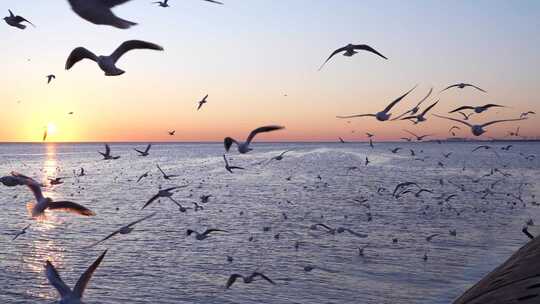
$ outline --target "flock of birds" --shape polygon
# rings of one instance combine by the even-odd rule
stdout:
[[[32,178],[13,171],[11,174],[0,178],[0,182],[8,187],[26,186],[33,194],[36,202],[26,205],[32,218],[37,219],[44,218],[47,211],[67,211],[83,216],[96,216],[94,212],[81,204],[64,200],[55,201],[43,195],[42,188],[47,186]],[[163,47],[153,43],[139,40],[130,40],[123,43],[109,55],[97,55],[83,46],[75,48],[67,58],[65,69],[69,70],[82,60],[87,59],[94,61],[106,76],[120,76],[126,72],[116,66],[119,59],[129,51],[140,49],[163,51]],[[122,19],[113,14],[111,8],[131,0],[68,0],[73,11],[82,18],[94,24],[106,25],[122,29],[128,29],[137,23]],[[471,115],[478,116],[494,108],[504,108],[504,105],[487,104],[485,105],[465,105],[452,110],[448,114],[460,114],[463,119],[448,116],[433,114],[437,118],[444,119],[458,124],[451,127],[449,132],[455,136],[455,130],[461,130],[460,126],[467,126],[474,136],[484,135],[487,127],[495,124],[521,121],[536,113],[532,111],[523,112],[519,117],[485,122],[480,124],[470,122]],[[373,117],[382,122],[401,120],[407,120],[416,125],[428,121],[428,113],[434,110],[440,101],[436,100],[422,110],[423,105],[433,93],[433,88],[412,108],[393,118],[392,110],[414,90],[415,86],[394,100],[384,109],[376,113],[336,116],[341,119],[347,119],[363,117]],[[80,303],[86,288],[93,274],[107,253],[106,249],[86,270],[72,289],[64,283],[51,261],[46,261],[45,273],[51,285],[55,287],[61,297],[61,304]],[[251,144],[258,134],[283,130],[284,126],[268,125],[257,128],[250,132],[244,142],[228,137],[224,138],[225,152],[229,152],[234,143],[240,155],[253,151]],[[320,71],[333,58],[339,54],[350,57],[361,51],[372,53],[385,60],[389,59],[367,44],[349,44],[333,51],[320,67]],[[399,183],[392,192],[392,197],[398,199],[408,194],[419,197],[424,193],[433,193],[432,189],[426,189],[414,182]],[[189,210],[173,198],[175,191],[190,186],[188,184],[161,189],[142,206],[141,211],[162,198],[167,199],[176,204],[181,212]],[[232,273],[225,285],[228,289],[239,279],[248,284],[259,278],[276,285],[272,279],[260,272],[255,271],[247,275]],[[96,246],[119,234],[127,234],[132,232],[138,223],[151,219],[155,212],[123,226],[92,245]],[[368,236],[343,227],[333,228],[323,223],[318,223],[311,226],[313,230],[322,229],[330,234],[346,232],[360,238],[364,238]],[[24,22],[34,26],[31,22],[9,10],[9,16],[3,18],[8,25],[23,30],[27,27]],[[208,229],[202,232],[188,229],[186,236],[194,235],[195,239],[201,241],[217,233],[228,233],[224,229]],[[485,94],[485,90],[475,85],[467,83],[459,83],[445,87],[440,93],[452,89],[460,89],[471,88]],[[112,161],[120,159],[120,155],[113,155],[110,146],[106,143],[104,152],[98,152],[103,156],[103,160]],[[413,137],[403,137],[405,141],[422,141],[432,134],[418,135],[408,130],[403,130]],[[230,174],[245,167],[231,165],[225,154],[223,154],[224,167]],[[149,156],[152,145],[148,144],[144,150],[134,149],[141,158]],[[162,168],[156,165],[164,180],[172,180],[179,176],[164,172]],[[440,194],[441,202],[449,203],[457,195],[453,194]],[[208,94],[197,103],[197,111],[201,110],[204,105],[208,103]],[[266,162],[282,160],[289,151],[285,151]],[[501,168],[492,170],[488,176],[500,174],[507,178]],[[14,236],[13,241],[25,234],[30,224]],[[169,7],[169,0],[153,2],[161,7]],[[62,183],[61,177],[49,180],[50,185],[57,185]],[[472,151],[494,149],[487,145],[482,145]],[[417,157],[418,152],[410,149],[411,155],[415,160],[426,160]],[[55,79],[55,75],[51,74],[46,76],[48,85]],[[485,190],[485,196],[493,195],[492,185]],[[367,133],[370,146],[373,147],[373,134]],[[138,177],[137,183],[148,176],[149,171]],[[389,191],[381,186],[377,191],[378,195]],[[508,133],[512,136],[519,136],[519,129]],[[397,147],[390,151],[398,154],[403,148]],[[359,255],[363,256],[365,247],[358,248]],[[523,155],[528,160],[534,159],[536,155]],[[443,158],[437,162],[439,167],[444,167]],[[204,209],[201,205],[195,203],[195,210]],[[455,185],[459,189],[466,191],[464,185]],[[434,234],[427,237],[427,242],[438,235]],[[77,176],[85,176],[84,167]],[[364,165],[370,165],[370,160],[366,157]],[[348,170],[356,170],[359,166],[350,166]],[[202,203],[207,202],[210,196],[201,199]],[[167,133],[173,137],[176,131],[172,130]],[[510,150],[512,145],[504,147],[504,151]],[[211,0],[204,0],[217,4],[223,3]],[[451,153],[443,155],[444,159],[450,157]],[[514,196],[523,201],[521,197],[514,194],[507,194]],[[306,267],[304,271],[310,271],[314,268]],[[47,131],[44,132],[43,141],[47,136]],[[456,231],[450,231],[451,235],[455,235]],[[341,137],[340,142],[347,143]]]

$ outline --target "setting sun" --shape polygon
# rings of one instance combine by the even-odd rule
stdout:
[[[55,124],[50,122],[47,125],[46,130],[47,128],[47,134],[49,135],[53,135],[57,132],[57,128]]]

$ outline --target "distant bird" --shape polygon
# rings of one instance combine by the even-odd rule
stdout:
[[[374,149],[374,147],[372,139],[370,137],[369,141],[369,144],[372,149]]]
[[[176,131],[174,130],[170,131],[168,131],[168,133],[170,136],[174,136]]]
[[[390,151],[394,154],[398,153],[402,148],[398,147],[397,147],[393,149],[390,149]]]
[[[456,88],[464,89],[466,87],[472,87],[476,89],[485,93],[487,93],[486,91],[474,85],[470,84],[463,83],[459,83],[457,84],[451,85],[447,87],[440,92],[442,92],[451,88],[457,87]]]
[[[467,114],[464,113],[460,111],[456,112],[460,114],[464,117],[464,120],[469,120],[470,117],[475,114],[474,112]]]
[[[414,90],[417,86],[416,86],[401,96],[396,99],[391,103],[382,111],[375,114],[364,114],[345,116],[337,116],[337,118],[345,119],[349,118],[360,117],[364,117],[368,116],[373,117],[380,121],[386,121],[390,119],[391,115],[390,110],[405,97]]]
[[[48,129],[46,126],[43,134],[42,141],[45,141],[47,139],[48,133]]]
[[[290,150],[287,150],[278,155],[271,158],[270,161],[274,160],[279,161],[281,161],[286,153],[290,152]]]
[[[174,194],[175,193],[171,191],[181,188],[184,188],[188,186],[186,185],[182,186],[176,186],[164,189],[158,191],[158,193],[148,200],[145,204],[141,209],[142,210],[144,209],[151,204],[156,200],[160,198],[168,198],[172,201],[179,206],[180,206],[178,202],[171,198]]]
[[[112,156],[111,154],[111,150],[109,145],[107,144],[105,144],[105,152],[103,153],[98,151],[98,153],[102,155],[104,157],[103,160],[116,160],[120,158],[120,156]]]
[[[370,52],[379,56],[385,59],[389,59],[368,45],[363,44],[357,45],[349,44],[345,46],[337,49],[331,53],[331,54],[321,66],[319,69],[319,71],[323,68],[328,61],[334,56],[339,53],[344,52],[343,55],[349,57],[350,57],[358,53],[357,50],[361,50]]]
[[[488,150],[486,149],[491,149],[491,147],[486,145],[481,145],[477,147],[472,150],[472,152],[475,152],[481,149]]]
[[[56,76],[52,74],[46,76],[47,80],[47,84],[49,84],[52,80],[56,78]]]
[[[203,99],[198,102],[198,105],[197,110],[200,110],[202,106],[208,102],[207,99],[209,95],[207,94]]]
[[[124,226],[113,232],[104,238],[99,241],[96,242],[89,246],[89,247],[93,247],[101,243],[118,234],[122,234],[123,235],[131,233],[131,232],[135,229],[131,227],[149,218],[153,217],[156,213],[153,213],[149,215],[139,219]]]
[[[48,178],[50,185],[57,185],[65,183],[61,180],[64,178],[60,177],[55,177],[57,178]]]
[[[524,112],[520,114],[520,118],[522,118],[526,117],[531,114],[535,115],[536,113],[532,111],[527,111],[529,112]]]
[[[417,120],[413,122],[415,123],[413,124],[417,124],[423,122],[424,122],[428,119],[425,116],[433,107],[437,105],[439,101],[438,101],[428,106],[424,111],[417,115],[408,116],[401,119],[402,120]]]
[[[513,136],[517,137],[519,136],[520,128],[521,127],[517,127],[515,132],[513,131],[508,132],[508,136]],[[524,119],[526,119],[525,117]]]
[[[252,274],[246,277],[239,274],[232,274],[229,278],[226,284],[226,289],[228,289],[235,283],[238,278],[241,278],[245,284],[249,284],[253,282],[254,282],[255,278],[259,277],[265,280],[273,285],[275,285],[275,283],[269,278],[265,275],[259,272],[253,272]]]
[[[25,226],[22,230],[15,234],[13,238],[12,237],[12,241],[16,240],[18,237],[26,233],[26,231],[31,225],[32,224],[27,224],[29,225]]]
[[[146,49],[162,51],[164,50],[161,46],[148,42],[137,40],[131,40],[123,43],[109,56],[96,56],[95,54],[83,47],[78,47],[73,50],[66,61],[65,69],[68,70],[78,62],[84,59],[89,59],[97,63],[100,69],[104,71],[106,76],[119,76],[126,72],[116,67],[117,61],[126,53],[132,50],[139,49]]]
[[[441,235],[437,233],[436,234],[432,234],[426,237],[426,241],[429,242],[435,237]]]
[[[269,125],[271,126],[265,126],[252,130],[244,143],[240,143],[234,139],[230,137],[225,137],[224,142],[225,150],[228,151],[234,142],[237,145],[239,153],[244,154],[249,152],[253,150],[249,147],[249,146],[251,142],[255,137],[257,134],[261,133],[270,132],[283,129],[285,127],[281,126]]]
[[[431,88],[428,93],[424,98],[420,100],[416,106],[411,109],[407,111],[392,120],[398,120],[402,118],[403,116],[408,115],[414,115],[420,110],[420,106],[431,94],[433,90],[433,88]]]
[[[33,218],[44,216],[45,210],[70,212],[85,216],[92,216],[96,214],[89,209],[76,203],[68,201],[54,201],[50,198],[44,197],[41,188],[41,184],[31,178],[12,171],[11,175],[18,180],[18,185],[26,185],[32,192],[35,198],[36,202],[28,203],[27,206],[29,212]]]
[[[197,240],[203,240],[209,237],[210,236],[209,234],[213,232],[227,232],[229,231],[218,229],[208,229],[206,230],[202,233],[200,233],[191,229],[187,229],[186,234],[188,236],[189,236],[194,233]]]
[[[75,113],[72,111],[67,113],[69,114],[67,115],[73,115]]]
[[[3,18],[7,24],[13,27],[23,30],[26,28],[26,25],[22,24],[22,22],[26,22],[34,27],[36,26],[29,21],[21,16],[17,15],[17,16],[13,14],[14,13],[10,10],[8,10],[10,15],[6,17]]]
[[[406,141],[407,142],[411,142],[412,140],[412,138],[403,137],[399,139]]]
[[[417,141],[421,141],[425,138],[431,136],[433,136],[433,134],[428,134],[419,136],[412,132],[407,130],[402,130],[405,132],[415,137]]]
[[[80,173],[77,175],[80,177],[85,176],[86,175],[85,170],[85,169],[81,167],[80,169]]]
[[[368,132],[365,133],[367,137],[371,139],[371,138],[375,136],[375,135]]]
[[[133,22],[116,17],[110,9],[116,6],[125,3],[131,0],[68,0],[73,11],[82,18],[94,24],[101,25],[107,25],[122,29],[126,29],[137,24]]]
[[[217,4],[223,5],[224,3],[218,1],[212,0],[203,0],[205,1]]]
[[[58,292],[61,298],[59,303],[66,304],[83,304],[82,300],[84,292],[93,274],[98,267],[102,261],[107,252],[106,249],[87,269],[80,277],[73,289],[67,286],[62,279],[52,263],[48,260],[46,261],[45,270],[45,274],[49,282]]]
[[[461,130],[461,128],[457,126],[453,126],[449,129],[449,133],[453,134],[451,135],[454,136],[456,135],[454,131],[453,131],[454,129]]]
[[[153,144],[148,144],[145,150],[143,151],[139,150],[135,148],[133,149],[141,155],[139,156],[143,156],[144,157],[149,155],[149,150],[151,149],[152,145]]]
[[[162,0],[164,1],[159,1],[153,2],[153,4],[157,4],[161,7],[165,7],[163,8],[169,7],[168,0]]]
[[[493,121],[479,125],[473,125],[465,121],[448,117],[442,116],[435,114],[433,114],[434,116],[445,119],[450,120],[457,122],[459,122],[470,127],[471,129],[472,134],[476,136],[479,136],[485,133],[486,131],[484,128],[490,125],[491,125],[504,122],[519,121],[524,120],[527,118],[515,119],[499,120]]]
[[[146,172],[140,176],[138,177],[137,182],[138,183],[144,178],[148,177],[149,176],[149,172],[148,171]]]
[[[169,180],[172,178],[178,177],[178,175],[169,175],[164,172],[157,163],[156,166],[161,173],[164,179]]]
[[[225,168],[228,172],[233,173],[234,173],[233,170],[244,170],[244,168],[236,166],[230,166],[227,159],[225,155],[223,155],[223,157],[225,164]]]
[[[365,158],[365,166],[367,166],[370,162],[367,156]]]
[[[338,138],[341,144],[342,143],[346,143],[346,142],[342,137],[338,137]]]
[[[501,150],[505,151],[509,151],[513,146],[514,145],[508,145],[504,147],[501,147]]]
[[[448,153],[442,155],[446,158],[449,158],[452,154],[452,152],[448,152],[450,153]]]
[[[484,112],[491,108],[496,107],[503,107],[505,106],[494,104],[485,104],[487,105],[479,106],[463,106],[453,110],[448,113],[453,113],[458,112],[464,110],[472,110],[477,114],[483,113]]]

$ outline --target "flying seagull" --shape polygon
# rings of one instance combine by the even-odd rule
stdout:
[[[186,234],[188,236],[189,236],[194,233],[197,240],[203,240],[209,237],[210,236],[209,234],[213,232],[229,232],[225,230],[215,229],[208,229],[206,230],[202,233],[200,233],[191,229],[187,229]]]
[[[83,296],[85,290],[93,274],[98,267],[102,261],[108,250],[105,250],[87,269],[80,277],[73,289],[67,286],[62,279],[52,263],[48,260],[46,261],[45,270],[45,274],[50,284],[57,290],[59,294],[61,299],[59,303],[68,304],[80,304],[84,303],[81,300]]]
[[[470,127],[471,129],[472,134],[476,136],[479,136],[485,133],[486,131],[484,128],[490,125],[491,125],[504,122],[519,121],[524,120],[527,118],[513,119],[499,120],[493,121],[479,125],[473,125],[465,121],[448,117],[442,116],[435,114],[433,114],[434,116],[445,119],[455,121],[455,122],[459,122]]]
[[[24,30],[26,27],[26,25],[22,24],[22,22],[26,22],[34,27],[36,26],[29,21],[21,16],[17,15],[17,16],[13,14],[14,13],[10,10],[8,10],[10,15],[11,16],[4,17],[5,22],[9,25],[13,27],[20,28],[18,29]]]
[[[48,133],[48,129],[49,128],[45,127],[42,139],[42,141],[45,141],[47,139]]]
[[[112,156],[111,154],[111,150],[109,145],[107,144],[105,144],[105,152],[103,153],[98,151],[98,153],[102,155],[104,157],[103,160],[116,160],[120,158],[120,156]]]
[[[424,122],[428,119],[425,116],[433,107],[437,105],[439,101],[437,101],[428,107],[421,113],[417,115],[410,116],[402,118],[401,120],[411,120],[416,119],[416,121],[414,121],[414,124],[418,124],[419,123]]]
[[[224,3],[218,1],[212,0],[203,0],[205,1],[217,4],[223,5]]]
[[[157,167],[160,172],[161,172],[164,179],[169,180],[172,178],[178,177],[178,175],[169,175],[164,172],[160,167],[160,166],[156,164]]]
[[[345,46],[337,49],[333,52],[331,54],[321,66],[320,65],[319,71],[323,68],[328,61],[337,54],[343,52],[344,57],[345,56],[350,57],[358,53],[357,50],[361,50],[370,52],[379,56],[385,59],[389,59],[368,45],[363,44],[357,45],[349,44]]]
[[[163,0],[165,1],[159,1],[153,2],[153,4],[157,4],[161,7],[165,7],[163,8],[169,7],[168,0]]]
[[[104,71],[106,76],[119,76],[126,72],[116,67],[117,61],[126,53],[132,50],[139,49],[146,49],[162,51],[165,50],[160,46],[153,43],[137,40],[131,40],[123,43],[109,56],[96,56],[95,54],[83,47],[78,47],[73,50],[66,61],[65,69],[68,70],[78,62],[84,59],[89,59],[97,63],[100,68]]]
[[[373,117],[380,121],[386,121],[390,119],[391,113],[389,113],[392,108],[405,97],[417,87],[418,86],[414,86],[413,88],[401,96],[396,99],[391,103],[382,111],[375,114],[364,114],[345,116],[337,116],[337,118],[345,119],[348,118],[360,117],[364,117],[368,116]]]
[[[31,225],[32,224],[27,224],[29,225],[25,226],[22,230],[15,234],[13,238],[12,237],[12,241],[16,240],[18,237],[26,233],[26,231]]]
[[[470,84],[462,83],[457,84],[451,85],[447,87],[440,92],[442,92],[451,88],[456,87],[462,89],[464,89],[466,87],[472,87],[476,89],[485,93],[487,93],[486,91],[474,85]]]
[[[138,177],[137,182],[138,183],[144,178],[148,177],[149,173],[148,171],[146,172],[140,176]]]
[[[240,170],[244,170],[244,168],[236,166],[230,166],[227,159],[225,155],[223,155],[223,157],[225,164],[225,168],[228,172],[233,173],[234,173],[233,170],[235,169]]]
[[[407,130],[402,130],[405,132],[413,136],[418,140],[416,141],[421,141],[425,138],[433,135],[434,134],[430,134],[419,136],[412,132]]]
[[[29,177],[23,175],[16,172],[12,172],[11,175],[15,178],[19,179],[19,185],[25,185],[31,190],[35,197],[36,203],[28,203],[27,207],[33,218],[39,217],[44,215],[45,210],[54,210],[70,212],[85,216],[92,216],[96,214],[87,208],[79,204],[68,201],[54,201],[50,198],[44,197],[41,188],[41,184]]]
[[[464,120],[469,120],[470,117],[475,114],[474,112],[467,114],[464,113],[460,111],[456,112],[460,114],[464,117]]]
[[[472,110],[475,112],[474,113],[478,114],[482,113],[486,111],[490,108],[495,107],[503,107],[505,106],[494,104],[485,104],[487,105],[479,106],[463,106],[449,112],[449,113],[453,113],[458,112],[464,110]]]
[[[270,132],[286,128],[282,126],[270,125],[271,126],[266,126],[260,127],[251,131],[245,142],[241,143],[230,137],[225,137],[224,142],[225,150],[228,151],[234,142],[237,145],[239,153],[243,154],[247,153],[252,150],[249,146],[251,142],[257,134],[261,133]]]
[[[265,280],[274,285],[276,284],[269,278],[263,274],[259,272],[253,272],[252,274],[246,277],[239,274],[232,274],[229,278],[226,284],[227,289],[231,287],[235,282],[238,278],[241,278],[245,284],[248,284],[253,282],[256,277],[259,277]]]
[[[173,199],[171,198],[174,194],[173,190],[186,187],[189,185],[185,185],[183,186],[176,186],[165,189],[159,190],[158,193],[148,200],[145,204],[141,209],[142,210],[144,209],[151,204],[156,200],[160,198],[168,198],[172,201],[179,206],[181,205]]]
[[[341,144],[342,143],[346,143],[346,142],[342,137],[338,137],[338,138]]]
[[[139,219],[124,226],[115,231],[107,236],[101,240],[92,244],[88,247],[93,247],[101,243],[118,234],[122,234],[123,235],[131,233],[131,232],[135,229],[131,227],[149,218],[153,217],[156,213],[153,213],[149,215]]]
[[[526,117],[530,114],[536,115],[534,114],[537,114],[533,111],[527,111],[529,112],[525,112],[521,113],[520,118],[522,118]]]
[[[402,118],[403,116],[408,115],[414,115],[420,110],[420,106],[431,94],[433,90],[433,88],[431,88],[426,96],[422,99],[420,101],[416,106],[395,118],[392,120],[397,120]]]
[[[48,75],[46,76],[47,80],[47,84],[49,84],[52,80],[56,78],[57,77],[53,74]]]
[[[133,149],[141,155],[139,156],[143,156],[144,157],[149,155],[149,151],[152,146],[152,144],[148,144],[145,150],[143,151],[139,150],[135,148]]]
[[[82,18],[94,24],[101,25],[107,25],[122,29],[126,29],[138,23],[136,23],[122,19],[113,14],[111,10],[115,6],[126,3],[131,0],[68,0],[73,11]]]
[[[170,136],[174,136],[176,131],[174,130],[170,131],[168,131],[168,133]]]
[[[202,100],[198,102],[198,105],[197,110],[200,110],[202,106],[206,103],[207,103],[207,99],[209,95],[207,94]]]

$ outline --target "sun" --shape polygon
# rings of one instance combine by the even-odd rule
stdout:
[[[56,133],[57,129],[56,125],[54,123],[50,122],[47,125],[47,133],[48,135],[52,135]]]

